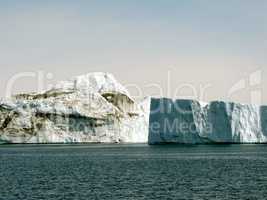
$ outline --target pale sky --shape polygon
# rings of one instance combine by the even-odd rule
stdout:
[[[113,73],[118,80],[125,85],[134,84],[139,86],[143,95],[159,96],[161,92],[155,85],[161,85],[163,93],[161,96],[184,98],[191,96],[206,101],[218,99],[246,103],[251,103],[251,96],[262,94],[262,104],[267,104],[267,1],[263,0],[153,0],[97,0],[93,1],[87,0],[64,1],[54,0],[13,0],[7,1],[0,0],[0,82],[0,96],[5,96],[7,83],[14,75],[24,72],[36,72],[42,70],[44,74],[52,73],[54,78],[45,80],[45,87],[58,81],[89,72],[100,71]],[[11,92],[33,91],[37,89],[37,80],[28,76],[17,80]],[[254,84],[248,81],[250,77],[255,78],[255,71],[257,75]],[[237,89],[231,89],[237,83],[241,83],[245,81],[245,86],[238,84]],[[129,88],[133,96],[137,95],[136,89]]]

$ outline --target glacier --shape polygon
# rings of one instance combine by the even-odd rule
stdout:
[[[231,102],[215,101],[207,103],[195,100],[159,98],[147,97],[138,101],[133,99],[125,87],[116,80],[112,74],[100,72],[96,72],[74,77],[68,80],[59,82],[50,90],[35,93],[17,94],[8,99],[0,99],[0,143],[133,143],[166,144],[170,143],[185,144],[233,143],[267,143],[267,106],[249,105]]]

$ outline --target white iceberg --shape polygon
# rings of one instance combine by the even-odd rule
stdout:
[[[75,77],[67,81],[60,82],[52,89],[41,93],[23,94],[15,95],[10,101],[2,100],[0,103],[0,142],[17,143],[72,143],[76,142],[83,143],[116,143],[120,142],[125,143],[147,143],[150,99],[149,98],[140,103],[133,100],[126,89],[120,84],[115,79],[111,74],[105,73],[91,73],[86,75]]]
[[[158,99],[149,97],[140,102],[138,102],[132,98],[126,88],[116,81],[112,74],[97,72],[75,77],[67,81],[58,82],[51,90],[39,93],[23,94],[14,95],[11,99],[4,99],[0,101],[0,143],[147,143],[152,144],[173,143],[192,144],[215,143],[267,143],[267,106],[260,106],[248,105],[218,101],[207,103],[194,100],[173,100],[165,98]]]

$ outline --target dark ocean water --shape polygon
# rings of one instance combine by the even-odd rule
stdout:
[[[172,145],[158,146],[135,145],[14,145],[0,146],[0,199],[6,200],[13,199],[33,200],[49,199],[53,200],[64,199],[90,199],[109,200],[130,199],[134,200],[143,199],[257,199],[267,199],[267,145],[220,145],[176,146]]]

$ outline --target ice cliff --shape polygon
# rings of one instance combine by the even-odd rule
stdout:
[[[10,99],[2,99],[0,102],[0,143],[147,143],[152,144],[173,143],[192,144],[215,143],[267,143],[267,106],[257,106],[215,101],[216,102],[205,103],[193,100],[173,100],[165,98],[147,98],[142,101],[138,102],[132,98],[126,89],[119,83],[115,79],[111,74],[105,73],[91,73],[86,75],[75,77],[67,81],[62,81],[57,84],[50,90],[38,93],[22,94],[15,95]]]
[[[170,99],[163,98],[159,99],[152,98],[151,100],[149,138],[149,144],[174,143],[192,144],[211,143],[267,143],[267,106],[257,106],[217,101],[208,103],[204,103],[192,100],[178,100],[174,101]]]
[[[119,142],[130,143],[143,143],[147,142],[148,134],[148,126],[150,102],[149,98],[145,99],[141,102],[137,102],[133,100],[125,88],[115,80],[111,74],[103,73],[91,73],[86,75],[75,77],[67,81],[60,82],[52,89],[41,93],[23,94],[16,95],[8,100],[0,100],[0,143],[55,143],[92,142],[115,143]]]

